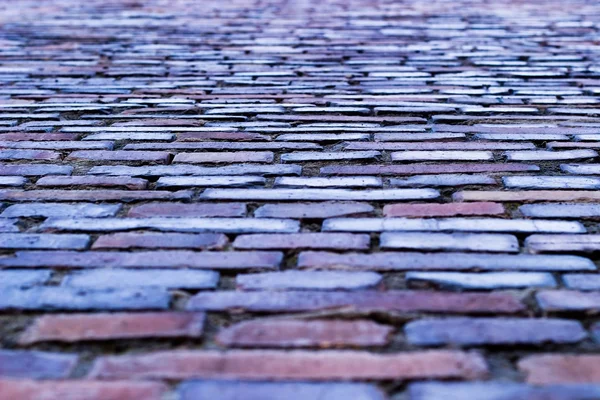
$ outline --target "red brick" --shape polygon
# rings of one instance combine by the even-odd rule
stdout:
[[[600,355],[590,354],[585,355],[567,354],[544,354],[525,357],[519,361],[518,366],[521,371],[526,374],[526,382],[538,385],[561,384],[573,384],[592,383],[596,384],[600,383]]]
[[[293,351],[289,352],[275,351],[257,351],[243,350],[222,352],[181,350],[158,352],[138,355],[110,356],[100,357],[95,361],[89,374],[89,378],[114,379],[167,379],[218,378],[260,380],[308,380],[392,379],[447,378],[478,379],[487,375],[487,367],[484,360],[479,354],[456,351],[432,351],[383,354],[349,351]]]
[[[0,392],[3,399],[26,400],[125,400],[131,399],[150,400],[163,400],[163,394],[167,391],[167,387],[164,383],[152,382],[116,381],[106,382],[88,380],[74,381],[50,381],[16,380],[0,379]]]
[[[128,214],[129,217],[157,217],[161,216],[174,217],[240,217],[246,215],[246,205],[242,203],[214,203],[216,204],[206,203],[184,204],[178,203],[152,203],[145,204],[131,208]]]
[[[361,291],[345,292],[331,291],[243,292],[227,291],[199,293],[190,299],[188,303],[188,310],[208,310],[213,311],[242,310],[264,312],[289,312],[312,311],[334,308],[361,311],[375,310],[405,312],[485,313],[491,312],[502,313],[514,313],[524,309],[523,304],[515,297],[509,294],[497,293],[451,293],[420,291],[405,291],[396,290],[387,292],[373,291]]]
[[[393,328],[365,320],[350,321],[336,320],[276,320],[261,320],[245,321],[224,329],[217,335],[216,342],[228,347],[321,347],[319,348],[350,346],[360,347],[373,346],[382,346],[388,343],[388,336],[392,333]]]
[[[105,235],[100,236],[93,245],[91,249],[118,248],[124,249],[133,248],[184,248],[205,249],[223,249],[228,243],[228,239],[224,234],[202,233],[197,234],[175,233],[147,232],[125,232]]]
[[[384,206],[383,212],[385,217],[431,217],[454,216],[479,215],[499,215],[505,212],[503,205],[497,203],[485,202],[479,203],[460,203],[438,204],[392,204]]]
[[[28,344],[47,341],[74,342],[90,340],[105,340],[162,337],[198,337],[202,334],[204,319],[204,313],[166,312],[162,313],[156,312],[152,313],[115,313],[47,315],[36,318],[33,324],[19,338],[19,344]]]

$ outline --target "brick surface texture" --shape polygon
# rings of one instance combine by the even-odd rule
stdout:
[[[600,400],[600,2],[592,0],[143,0],[0,0],[0,400],[193,400]]]

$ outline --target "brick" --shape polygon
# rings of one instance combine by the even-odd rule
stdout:
[[[98,232],[141,229],[150,229],[164,231],[195,232],[251,233],[258,232],[285,233],[292,233],[300,231],[298,221],[287,219],[263,219],[209,218],[196,218],[192,217],[186,218],[154,217],[148,218],[82,218],[70,219],[58,218],[48,219],[41,225],[40,229],[47,230],[94,231]]]
[[[273,162],[274,156],[272,152],[248,152],[240,151],[238,152],[214,152],[192,153],[180,153],[176,155],[173,161],[175,163],[242,163],[246,162],[253,163],[269,163]]]
[[[201,336],[204,323],[204,314],[200,313],[166,312],[158,313],[114,313],[46,315],[36,318],[33,323],[19,338],[19,343],[23,345],[48,341],[71,342],[104,340],[178,337],[191,337],[196,338]]]
[[[406,249],[429,250],[470,251],[497,252],[519,252],[519,244],[517,238],[511,235],[489,234],[476,234],[454,233],[450,234],[432,233],[414,233],[386,232],[380,236],[380,247],[383,249]]]
[[[540,189],[596,189],[600,188],[600,179],[572,176],[511,176],[503,178],[504,187],[513,188]]]
[[[519,383],[493,381],[489,382],[434,382],[414,383],[410,385],[408,390],[411,400],[435,400],[443,398],[456,399],[503,400],[540,400],[544,399],[561,400],[591,400],[595,397],[600,396],[600,386],[588,385],[568,385],[560,386],[554,385],[546,387],[532,386]]]
[[[600,201],[600,193],[597,191],[580,191],[574,190],[570,191],[552,190],[529,190],[527,191],[464,191],[453,193],[453,200],[458,202],[469,201],[474,201],[478,202],[483,201],[518,202],[524,202],[547,201],[551,202],[570,201]]]
[[[442,151],[446,152],[454,150],[507,150],[512,149],[519,150],[536,148],[532,143],[518,143],[502,142],[502,143],[488,142],[429,142],[425,141],[421,142],[418,141],[414,142],[378,142],[362,142],[350,143],[343,148],[346,150],[414,150],[425,152],[426,151]],[[458,154],[449,154],[445,155],[437,154],[433,154],[435,158],[442,156],[445,160],[449,156],[460,156],[461,153],[470,153],[465,151]],[[425,140],[435,134],[431,133],[423,135]],[[381,139],[381,135],[391,135],[389,134],[380,134],[375,137]],[[422,140],[421,136],[416,139]]]
[[[461,163],[449,163],[447,164],[432,164],[388,165],[373,165],[327,166],[320,169],[320,175],[408,175],[431,174],[481,173],[490,172],[515,172],[538,171],[539,167],[532,165],[513,163],[496,164],[490,163],[473,163],[469,164]]]
[[[510,232],[533,233],[544,232],[555,233],[582,233],[586,232],[585,226],[578,222],[564,221],[515,219],[473,218],[421,219],[399,218],[332,218],[324,221],[322,231],[342,231],[365,232],[394,231],[456,231],[479,232]]]
[[[225,151],[242,150],[254,151],[263,150],[285,150],[289,149],[296,150],[319,150],[323,147],[315,143],[299,142],[204,142],[171,142],[167,143],[139,143],[126,145],[123,149],[126,150],[213,150]],[[255,152],[252,152],[252,157],[256,157]],[[221,155],[222,153],[211,153]],[[188,154],[196,154],[194,153],[185,153]]]
[[[250,132],[181,132],[177,134],[177,141],[186,142],[191,142],[209,140],[224,140],[241,141],[264,140],[269,140],[268,136]]]
[[[600,250],[600,235],[590,234],[585,235],[532,235],[526,238],[525,245],[529,252],[536,253],[563,252],[594,252]]]
[[[274,187],[288,187],[292,188],[297,187],[321,188],[336,187],[382,187],[383,185],[381,178],[373,177],[330,177],[326,178],[310,177],[281,177],[275,179]]]
[[[158,165],[140,166],[136,167],[130,166],[96,166],[91,168],[87,173],[92,175],[133,176],[143,177],[166,176],[203,175],[207,176],[222,175],[258,175],[262,176],[277,175],[300,175],[302,170],[301,166],[295,165],[270,165],[244,164],[216,167],[209,167],[192,165],[176,164],[165,166]]]
[[[530,217],[555,218],[595,218],[600,217],[600,204],[582,204],[570,203],[568,204],[532,204],[519,207],[519,211],[524,215]]]
[[[410,344],[421,346],[452,345],[499,345],[560,343],[576,343],[586,338],[587,334],[579,322],[570,320],[556,319],[497,318],[464,318],[423,319],[408,323],[404,329],[407,340]]]
[[[393,200],[434,199],[440,196],[436,190],[430,189],[393,189],[371,190],[325,189],[206,189],[199,197],[203,199],[235,200],[280,201],[333,200],[378,201]],[[2,191],[0,191],[0,199],[2,199]]]
[[[4,186],[17,187],[23,186],[28,183],[27,179],[23,177],[13,176],[4,176],[0,177],[0,186]]]
[[[0,160],[58,160],[61,158],[61,154],[53,151],[41,150],[25,150],[11,149],[9,150],[0,150]]]
[[[340,234],[318,233],[299,233],[295,234],[267,234],[241,235],[237,237],[233,243],[233,248],[248,249],[286,249],[309,248],[332,249],[368,249],[370,245],[370,237],[366,235]],[[1,234],[0,236],[0,245],[1,243]]]
[[[231,251],[227,252],[209,251],[198,252],[181,250],[165,250],[161,251],[126,252],[102,251],[76,252],[72,251],[17,251],[13,257],[0,258],[0,266],[13,267],[35,267],[76,268],[103,268],[107,267],[136,268],[159,268],[163,267],[176,268],[194,268],[235,269],[254,268],[277,269],[282,260],[282,253],[265,251]]]
[[[263,319],[242,322],[223,329],[218,334],[215,339],[221,345],[227,347],[264,347],[293,348],[316,347],[320,348],[337,347],[356,347],[383,346],[389,342],[388,337],[392,332],[393,328],[365,320],[348,321],[338,320],[319,320]]]
[[[536,293],[536,299],[540,308],[545,311],[563,312],[570,311],[596,311],[600,306],[600,293],[594,292],[582,292],[566,290],[547,290]]]
[[[104,132],[100,133],[91,134],[86,136],[81,140],[88,141],[92,141],[113,140],[118,141],[122,140],[145,141],[168,141],[173,140],[176,136],[171,133],[149,132]]]
[[[500,215],[506,213],[502,204],[489,202],[482,202],[480,203],[473,203],[425,204],[393,204],[385,205],[383,209],[384,216],[389,217],[433,217],[481,215]]]
[[[533,151],[509,151],[504,153],[508,161],[542,161],[565,160],[581,159],[590,158],[594,158],[598,156],[598,153],[592,150],[579,150],[557,151],[551,151],[535,150]]]
[[[561,164],[560,167],[562,171],[567,173],[574,174],[589,175],[600,174],[600,164]]]
[[[474,269],[489,270],[568,271],[595,271],[596,267],[592,261],[584,257],[561,255],[529,255],[523,254],[515,255],[493,254],[445,253],[389,252],[382,252],[370,254],[350,253],[341,254],[311,251],[302,251],[298,258],[298,268],[338,268],[343,267],[350,270],[377,270],[381,271],[414,270],[467,270]]]
[[[240,187],[263,186],[266,184],[266,179],[262,177],[242,176],[226,176],[204,177],[185,176],[181,177],[160,177],[155,186],[159,188],[196,187]]]
[[[0,273],[0,288],[15,286],[13,287],[22,287],[33,286],[37,284],[42,284],[49,280],[52,272],[49,270],[2,270]]]
[[[65,165],[41,164],[19,164],[7,165],[0,165],[0,175],[7,176],[34,176],[57,175],[70,175],[74,167]]]
[[[386,396],[374,385],[359,383],[329,383],[281,382],[274,383],[262,382],[203,380],[182,383],[179,388],[181,400],[192,400],[202,398],[210,399],[231,400],[243,399],[248,400],[276,400],[280,399],[293,400],[319,399],[338,400],[345,400],[351,398],[363,400],[385,400]]]
[[[447,272],[408,272],[405,279],[409,284],[425,282],[429,284],[435,284],[444,288],[455,288],[473,290],[486,290],[516,288],[545,287],[556,287],[556,282],[550,273],[522,272],[495,272],[483,273],[479,272],[475,273]]]
[[[60,379],[67,378],[73,370],[78,359],[78,356],[74,354],[33,351],[7,350],[2,349],[0,352],[0,376],[3,378],[21,378],[44,379]]]
[[[295,162],[318,161],[345,160],[362,160],[375,159],[381,156],[380,151],[355,151],[333,152],[302,152],[298,152],[282,154],[281,159],[282,162]]]
[[[171,156],[169,152],[151,151],[118,151],[83,150],[70,153],[66,160],[83,160],[103,162],[106,161],[143,162],[166,164],[169,162]]]
[[[177,217],[239,217],[246,215],[246,205],[242,203],[220,203],[216,204],[204,203],[185,204],[177,203],[150,203],[132,207],[128,213],[128,217],[158,217],[162,216]]]
[[[114,381],[106,382],[88,380],[42,381],[20,379],[18,380],[0,379],[0,392],[8,398],[23,400],[62,399],[93,400],[117,400],[138,398],[148,400],[161,400],[168,387],[162,383],[152,382]]]
[[[88,247],[90,240],[89,235],[75,234],[71,235],[67,234],[58,235],[50,234],[37,234],[15,233],[0,233],[0,249],[67,249],[82,250]]]
[[[213,271],[194,270],[184,269],[168,269],[164,268],[150,269],[141,268],[136,270],[115,267],[111,268],[99,268],[73,272],[63,279],[63,286],[94,289],[149,287],[192,289],[215,289],[219,281],[219,274]]]
[[[5,189],[0,191],[0,200],[13,201],[17,202],[22,201],[120,201],[125,202],[155,200],[191,200],[192,192],[188,191],[179,191],[175,192],[163,191],[144,191],[140,190],[136,191],[126,190],[31,190],[27,191],[19,190]]]
[[[444,175],[419,175],[402,179],[398,179],[394,178],[390,179],[390,185],[398,187],[417,187],[440,186],[454,186],[477,185],[495,185],[496,181],[493,177],[485,175],[450,174]]]
[[[556,354],[542,354],[525,357],[518,361],[518,368],[526,375],[526,382],[531,384],[540,385],[567,384],[575,384],[600,383],[600,356],[594,355]]]
[[[295,351],[291,352],[242,350],[223,352],[186,350],[158,352],[138,355],[110,356],[101,357],[96,360],[89,375],[90,378],[114,379],[129,378],[139,379],[148,378],[184,379],[193,378],[220,378],[258,380],[319,380],[378,379],[456,378],[473,379],[484,377],[487,373],[487,367],[484,360],[479,354],[456,351],[437,351],[415,352],[382,355],[353,351]]]
[[[9,218],[16,217],[58,217],[91,218],[108,217],[115,216],[121,208],[120,204],[112,205],[98,205],[90,203],[65,204],[55,203],[30,203],[28,204],[14,204],[5,209],[0,216]]]
[[[220,311],[235,310],[244,310],[252,312],[292,312],[313,311],[336,308],[360,311],[432,312],[457,313],[512,313],[520,311],[525,307],[514,297],[507,294],[493,293],[489,294],[479,293],[444,293],[409,291],[389,291],[385,292],[373,291],[346,292],[326,291],[249,292],[220,291],[221,292],[199,293],[190,299],[187,306],[188,310]]]
[[[307,219],[322,219],[340,216],[367,214],[373,213],[374,209],[371,205],[365,203],[349,202],[324,202],[320,203],[294,203],[266,204],[255,210],[254,215],[257,218],[284,218]]]
[[[305,271],[288,270],[280,272],[272,272],[252,274],[240,274],[236,276],[236,285],[238,289],[245,290],[328,290],[355,290],[375,288],[382,282],[382,276],[373,272],[320,271]]]
[[[600,275],[592,274],[565,274],[561,277],[566,287],[570,289],[581,290],[600,290]]]
[[[57,309],[72,310],[113,310],[164,309],[168,308],[170,297],[166,291],[157,288],[106,290],[92,290],[74,289],[62,287],[36,287],[27,289],[11,288],[6,288],[0,301],[0,310],[53,310]]]
[[[395,152],[391,153],[391,157],[392,161],[488,161],[493,159],[493,153],[488,151],[403,151],[401,152]]]
[[[145,232],[126,232],[124,233],[117,233],[100,236],[93,244],[92,249],[114,249],[149,248],[153,249],[162,248],[192,248],[197,250],[202,249],[223,249],[229,242],[226,236],[222,234],[204,233],[195,234],[173,233]]]
[[[47,176],[39,179],[36,183],[37,186],[48,187],[76,187],[80,186],[87,187],[123,187],[132,190],[143,190],[147,188],[148,183],[145,179],[125,177],[106,177],[84,176]]]

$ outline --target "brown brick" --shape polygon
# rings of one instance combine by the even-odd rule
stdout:
[[[154,382],[117,381],[105,382],[89,380],[71,381],[45,381],[0,379],[0,392],[5,399],[24,400],[124,400],[130,399],[159,400],[163,399],[163,394],[167,391],[167,387],[164,383]]]
[[[164,248],[193,248],[197,250],[202,249],[223,249],[228,243],[228,239],[224,234],[210,233],[200,233],[196,234],[176,233],[146,232],[124,232],[105,235],[100,236],[93,244],[92,249],[119,248],[123,249],[136,248],[149,248],[153,249]]]
[[[543,354],[523,358],[519,361],[518,366],[521,371],[526,374],[526,382],[538,385],[563,384],[600,383],[600,356],[590,354],[586,355],[566,354]]]
[[[487,367],[485,361],[479,354],[456,351],[433,351],[383,354],[349,351],[293,351],[289,352],[273,351],[230,351],[226,352],[181,350],[158,352],[139,355],[109,356],[99,357],[95,362],[89,374],[89,378],[114,379],[167,379],[218,378],[260,380],[318,380],[381,379],[456,378],[469,379],[478,379],[487,376]]]
[[[91,340],[105,340],[162,337],[199,337],[202,333],[204,321],[204,313],[167,312],[161,313],[115,313],[47,315],[36,318],[34,322],[20,337],[19,343],[26,344],[48,341],[73,342]]]
[[[433,204],[391,204],[384,206],[383,212],[385,217],[436,217],[457,216],[480,215],[499,215],[505,212],[503,205],[491,202],[483,202],[479,203],[467,203]]]
[[[216,340],[221,344],[228,347],[281,347],[285,348],[298,347],[318,347],[322,348],[331,347],[353,346],[357,347],[380,346],[387,344],[389,335],[393,331],[392,327],[377,324],[373,322],[364,320],[351,321],[335,320],[253,320],[239,323],[224,329],[217,335]]]

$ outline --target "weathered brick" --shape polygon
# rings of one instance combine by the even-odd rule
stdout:
[[[0,258],[0,266],[11,267],[95,268],[159,268],[163,267],[176,268],[196,268],[235,269],[254,268],[277,269],[283,258],[281,252],[257,251],[231,251],[227,252],[209,251],[198,252],[181,250],[166,250],[160,251],[126,252],[100,251],[77,252],[73,251],[17,251],[14,256]]]
[[[479,272],[475,273],[447,272],[408,272],[405,279],[409,283],[418,283],[423,282],[432,283],[444,287],[467,289],[483,289],[488,290],[508,288],[551,287],[556,287],[556,282],[551,273],[521,272],[495,272],[483,273]]]
[[[160,378],[177,379],[200,378],[219,378],[259,380],[334,380],[361,379],[394,379],[449,378],[478,379],[487,375],[487,366],[480,354],[455,351],[435,351],[383,354],[349,351],[295,351],[291,352],[238,350],[225,352],[184,350],[159,352],[138,355],[112,356],[101,357],[96,360],[89,375],[90,378],[114,379],[129,378]]]
[[[189,310],[225,311],[230,310],[242,310],[264,312],[290,312],[311,311],[335,308],[363,311],[376,310],[406,312],[482,313],[490,312],[501,313],[512,313],[521,311],[524,307],[517,298],[508,294],[492,293],[445,293],[410,291],[389,291],[385,292],[373,291],[340,292],[332,291],[243,292],[226,291],[199,293],[190,299],[187,306]]]
[[[452,399],[505,400],[541,400],[545,399],[560,400],[590,400],[600,396],[600,385],[566,385],[562,386],[554,385],[546,387],[542,387],[518,383],[514,383],[503,381],[491,381],[489,382],[436,382],[414,383],[409,386],[410,400],[437,400],[445,398]]]
[[[0,249],[68,249],[81,250],[87,248],[90,241],[89,235],[77,234],[63,234],[59,235],[49,234],[6,233],[0,233]]]
[[[148,218],[77,218],[73,219],[59,218],[53,218],[46,220],[39,229],[47,230],[92,231],[102,232],[109,231],[117,231],[139,229],[149,229],[165,231],[194,232],[252,233],[257,232],[286,233],[294,233],[299,231],[299,222],[291,219],[263,219],[213,218],[196,218],[192,217],[184,218],[156,217]]]
[[[189,191],[179,191],[175,192],[163,191],[154,191],[138,190],[138,191],[124,190],[28,190],[30,191],[5,189],[0,191],[0,200],[15,201],[15,202],[24,201],[117,201],[126,202],[152,200],[190,200],[193,193]]]
[[[165,384],[156,382],[113,381],[107,382],[84,380],[40,381],[21,379],[0,379],[0,393],[9,398],[24,400],[68,399],[87,400],[120,400],[137,398],[147,400],[161,400],[168,388]]]
[[[293,201],[320,200],[346,200],[369,201],[400,200],[434,199],[439,197],[439,192],[432,189],[393,189],[371,190],[325,189],[206,189],[199,197],[203,199],[232,200],[246,200],[269,201],[273,200],[282,201],[289,200]],[[0,191],[0,201],[2,198],[2,191]]]
[[[153,249],[160,248],[180,248],[207,249],[223,249],[229,242],[227,238],[224,234],[203,233],[196,234],[174,233],[144,232],[124,232],[104,235],[100,236],[93,244],[92,249],[106,249],[117,248],[121,249],[140,248],[149,248]]]
[[[372,272],[318,271],[303,271],[287,270],[280,272],[272,272],[253,274],[241,274],[236,276],[236,284],[239,289],[246,290],[282,290],[293,289],[330,290],[342,289],[347,290],[354,290],[374,288],[380,284],[382,280],[382,276]]]
[[[121,151],[117,150],[113,151],[87,150],[83,150],[70,153],[66,160],[82,160],[102,162],[109,161],[141,162],[157,163],[164,164],[169,162],[171,154],[167,152],[155,151]]]
[[[565,271],[595,271],[596,267],[591,260],[581,257],[565,255],[550,256],[521,254],[517,255],[491,254],[444,253],[390,252],[382,252],[370,254],[350,253],[340,254],[324,252],[306,251],[300,253],[298,260],[298,268],[342,268],[354,270],[378,270],[383,271],[406,270],[468,270],[472,269],[491,270],[519,270],[542,271],[546,270]]]
[[[467,203],[433,204],[389,204],[384,206],[383,211],[384,216],[389,217],[432,217],[482,215],[500,215],[505,213],[503,205],[498,203],[485,202],[479,203]]]
[[[318,177],[284,177],[276,178],[274,185],[276,187],[288,187],[292,188],[297,187],[318,188],[341,187],[382,187],[382,182],[381,178],[373,177],[326,177],[322,178]]]
[[[251,163],[272,163],[275,155],[271,152],[266,151],[262,152],[238,151],[240,152],[214,152],[192,153],[180,153],[176,155],[173,161],[175,163],[242,163],[246,162]]]
[[[50,277],[52,272],[49,270],[2,270],[0,273],[0,288],[7,287],[23,287],[46,283]]]
[[[244,176],[211,176],[205,177],[184,176],[180,177],[162,177],[157,181],[156,188],[197,187],[239,187],[264,186],[266,182],[266,179],[262,177]]]
[[[113,267],[114,268],[100,268],[73,272],[62,280],[64,286],[96,289],[138,287],[149,287],[153,286],[165,288],[208,289],[213,289],[217,287],[219,280],[219,274],[212,271],[181,269],[149,269],[141,268],[136,270]]]
[[[246,215],[246,205],[242,203],[218,203],[214,204],[208,203],[187,204],[177,203],[149,203],[132,207],[128,213],[128,217],[156,217],[160,216],[179,217],[237,217]]]
[[[559,151],[554,151],[535,150],[531,151],[509,151],[505,153],[507,160],[512,161],[541,161],[564,160],[594,158],[598,156],[598,153],[592,150],[581,150]]]
[[[366,203],[346,202],[325,202],[321,203],[295,203],[267,204],[262,206],[255,210],[254,216],[258,218],[285,218],[308,219],[322,219],[339,216],[344,216],[358,214],[369,214],[374,211],[374,207]]]
[[[485,172],[514,172],[535,171],[539,170],[539,166],[513,163],[496,164],[490,163],[485,163],[457,164],[449,163],[447,164],[436,164],[386,165],[366,165],[334,166],[327,166],[320,169],[320,175],[407,175],[432,174],[480,173]]]
[[[596,311],[600,306],[600,293],[594,292],[583,292],[564,290],[547,290],[536,293],[536,299],[540,308],[546,311],[563,312],[570,311]]]
[[[565,274],[561,277],[566,287],[570,289],[581,290],[600,290],[600,275],[594,274]]]
[[[322,231],[342,231],[365,232],[392,231],[459,231],[482,232],[509,232],[536,233],[540,232],[575,233],[582,233],[587,231],[580,222],[563,221],[515,219],[471,218],[423,219],[397,218],[332,218],[324,221]]]
[[[445,318],[441,319],[424,319],[408,323],[404,329],[408,342],[415,345],[425,346],[446,345],[485,345],[530,344],[557,343],[576,343],[586,338],[587,334],[579,322],[570,320],[554,319],[497,318]]]
[[[532,384],[541,385],[564,384],[573,384],[600,383],[600,356],[596,355],[556,354],[542,354],[540,355],[534,355],[523,358],[518,362],[518,367],[526,376],[526,382]]]
[[[0,160],[59,160],[61,157],[60,153],[52,151],[44,150],[27,150],[11,149],[9,150],[0,150]]]
[[[391,153],[391,157],[392,161],[488,161],[493,159],[493,153],[488,151],[403,151],[401,152],[395,152]]]
[[[168,308],[170,297],[166,291],[158,288],[147,288],[141,289],[137,288],[113,290],[75,289],[63,287],[47,286],[49,287],[17,288],[6,288],[0,298],[0,310],[52,310],[56,309],[73,310],[111,310],[164,309]]]
[[[384,232],[380,238],[380,247],[384,249],[407,249],[430,250],[471,251],[504,252],[519,252],[519,246],[517,238],[511,235],[491,234],[476,234],[454,233],[450,234],[436,233],[416,233]]]
[[[185,382],[179,386],[179,392],[182,400],[193,400],[201,398],[227,400],[276,400],[280,399],[293,400],[320,399],[335,400],[346,400],[350,398],[358,400],[385,400],[386,396],[374,385],[359,383],[326,383],[284,382],[271,383],[265,382],[247,382],[235,380],[228,381],[216,380],[197,381]]]
[[[594,252],[600,250],[600,235],[590,234],[585,235],[532,235],[526,238],[525,245],[530,252],[535,253],[560,252]]]
[[[20,217],[68,217],[81,218],[85,217],[90,218],[115,216],[122,206],[118,204],[114,205],[100,205],[89,203],[63,204],[56,203],[31,203],[27,204],[14,204],[5,209],[0,215],[7,218]]]
[[[91,175],[134,176],[142,177],[200,175],[208,176],[221,175],[257,175],[261,176],[276,175],[280,176],[287,175],[301,175],[302,167],[295,165],[272,165],[244,164],[216,167],[210,167],[179,164],[164,166],[159,165],[139,166],[96,166],[91,168],[87,173]]]
[[[233,248],[248,249],[286,249],[309,248],[332,249],[368,249],[370,245],[370,237],[367,235],[316,233],[298,233],[296,234],[267,234],[241,235],[237,237],[233,243]],[[1,234],[0,236],[0,245],[1,243]]]
[[[148,313],[114,313],[46,315],[36,318],[33,323],[19,338],[19,343],[25,345],[34,343],[51,341],[68,342],[90,341],[103,340],[177,337],[201,337],[204,323],[204,313],[166,312],[161,313],[153,312]]]
[[[591,218],[600,217],[600,204],[585,204],[569,203],[567,204],[530,204],[519,207],[519,211],[524,215],[529,217],[540,218]]]
[[[464,202],[474,201],[478,202],[485,201],[514,202],[522,202],[545,201],[553,202],[566,201],[600,201],[600,192],[596,191],[572,191],[550,190],[529,190],[527,191],[461,191],[453,194],[453,200],[459,202]]]
[[[148,183],[145,179],[125,177],[106,177],[84,176],[46,176],[39,179],[36,183],[37,186],[48,187],[77,187],[81,186],[86,187],[124,187],[133,190],[142,190],[147,188]]]
[[[57,353],[33,351],[5,350],[3,348],[0,352],[0,377],[21,378],[48,379],[62,379],[68,377],[75,366],[79,357],[75,354]]]
[[[280,347],[284,348],[313,347],[325,348],[330,347],[343,347],[348,346],[355,347],[382,346],[388,343],[388,336],[392,333],[393,328],[365,320],[350,321],[338,320],[309,320],[273,319],[262,319],[242,322],[223,329],[218,334],[215,340],[220,344],[227,347]]]
[[[0,166],[0,175],[7,176],[34,176],[57,175],[70,175],[74,167],[66,165],[40,164],[17,164],[9,165],[5,164]]]
[[[574,176],[511,176],[503,178],[504,187],[513,188],[540,189],[596,189],[600,188],[600,179]]]
[[[440,186],[453,186],[476,185],[495,185],[496,181],[493,177],[486,175],[448,174],[443,175],[418,175],[402,179],[390,178],[390,185],[398,187],[417,187]]]

